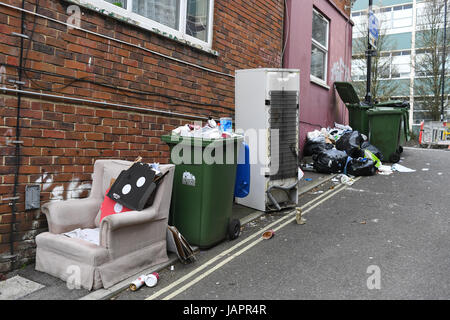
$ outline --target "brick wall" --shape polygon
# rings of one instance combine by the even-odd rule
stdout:
[[[24,40],[25,81],[24,90],[88,99],[194,115],[219,117],[234,114],[234,78],[207,71],[165,58],[126,44],[113,41],[62,25],[44,18],[25,14],[26,34],[30,36],[34,28],[33,41]],[[166,116],[139,110],[132,111],[117,107],[100,106],[87,103],[71,103],[45,98],[22,96],[21,111],[21,159],[16,220],[12,237],[17,258],[12,261],[0,259],[0,274],[33,260],[35,253],[34,237],[47,229],[46,218],[38,210],[24,211],[24,185],[39,183],[41,187],[41,204],[51,200],[86,197],[89,193],[94,161],[103,158],[117,158],[131,160],[141,155],[144,161],[166,163],[169,159],[168,147],[158,137],[180,125],[193,121],[183,117]],[[261,0],[245,1],[215,0],[214,16],[213,47],[220,55],[214,55],[89,10],[82,7],[81,27],[117,39],[220,72],[233,75],[236,69],[263,67],[279,67],[281,63],[283,0]],[[17,96],[0,91],[0,198],[12,197],[16,157],[14,144],[17,107]],[[21,38],[10,34],[20,31],[21,11],[0,5],[0,67],[4,65],[7,79],[17,79]],[[9,253],[11,209],[7,201],[0,201],[0,256]],[[38,13],[62,21],[67,21],[66,7],[72,3],[62,1],[39,0]],[[36,0],[25,2],[25,9],[35,11]],[[21,7],[21,0],[6,0],[1,2]],[[6,87],[15,88],[7,83]]]
[[[332,2],[340,9],[348,15],[350,15],[351,9],[351,0],[329,0]]]

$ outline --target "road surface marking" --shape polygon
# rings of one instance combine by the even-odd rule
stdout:
[[[190,278],[229,253],[252,239],[260,235],[261,230],[243,240],[229,249],[219,254],[204,264],[161,290],[146,298],[146,300],[153,300],[183,282]],[[263,238],[258,238],[252,243],[243,248],[215,266],[171,294],[162,299],[165,300],[170,299],[173,297],[184,291],[199,281],[236,257],[249,249],[261,241]],[[347,187],[344,185],[340,185],[335,188],[328,191],[317,197],[306,204],[300,207],[303,212],[302,215],[316,207]],[[270,229],[275,225],[291,217],[290,219],[274,229],[274,230],[278,230],[295,220],[296,209],[292,211],[292,212],[263,228],[266,229]],[[360,179],[356,177],[355,182]],[[303,211],[306,206],[307,210]]]

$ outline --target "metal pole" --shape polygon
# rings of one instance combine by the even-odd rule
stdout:
[[[444,119],[444,103],[445,73],[446,52],[446,45],[447,47],[446,40],[447,19],[447,0],[444,0],[444,24],[443,45],[442,65],[441,86],[441,115],[440,120],[443,121]]]
[[[367,73],[366,88],[366,92],[365,101],[367,104],[371,104],[372,100],[371,89],[371,63],[372,51],[372,47],[370,43],[369,19],[370,13],[372,10],[373,0],[369,0],[368,19],[368,34],[367,38],[368,46],[366,53],[367,61]]]

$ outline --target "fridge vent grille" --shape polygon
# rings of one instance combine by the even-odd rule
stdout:
[[[278,172],[270,175],[270,180],[276,180],[290,178],[296,178],[298,173],[298,159],[296,150],[297,136],[297,120],[298,118],[297,91],[270,91],[270,129],[279,129],[279,137],[278,141],[279,147],[279,154],[270,155],[271,163],[278,160],[279,166]]]

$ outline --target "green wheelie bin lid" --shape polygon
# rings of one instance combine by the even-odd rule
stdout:
[[[348,82],[334,82],[334,86],[343,102],[346,104],[355,105],[360,105],[360,100],[352,84]]]

